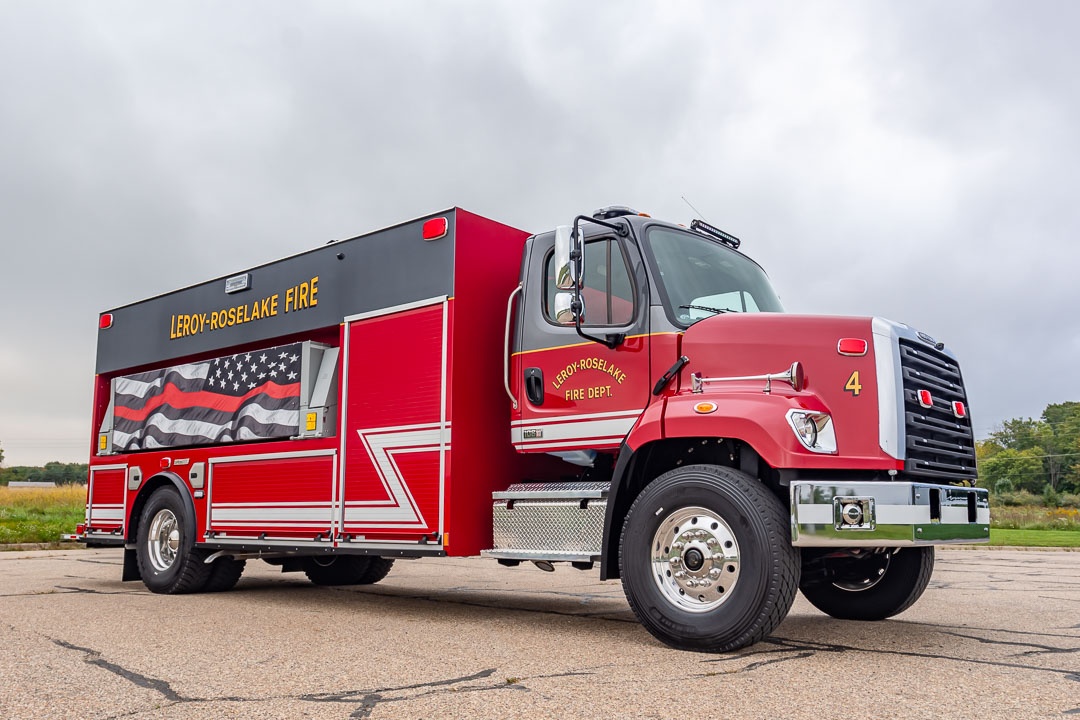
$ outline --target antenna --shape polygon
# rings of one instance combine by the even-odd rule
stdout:
[[[685,196],[681,196],[681,199],[692,209],[695,214],[697,214],[700,219],[707,222],[706,218],[700,213],[694,205],[689,202]]]

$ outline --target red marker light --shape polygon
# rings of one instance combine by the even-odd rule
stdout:
[[[919,403],[924,408],[933,408],[933,399],[930,391],[923,389],[924,390],[919,390],[917,394]]]
[[[422,227],[422,238],[427,241],[434,240],[444,237],[448,231],[448,220],[444,217],[430,219],[424,223]]]
[[[159,460],[159,467],[162,469],[166,469],[170,467],[172,463],[171,458],[164,457]]]
[[[111,328],[113,324],[113,315],[110,313],[105,313],[100,316],[99,321],[99,329],[103,329],[102,330]]]
[[[868,350],[868,344],[866,340],[855,338],[841,338],[838,343],[837,350],[839,354],[847,356],[865,356]]]
[[[966,417],[966,408],[963,402],[959,401],[954,401],[952,404],[952,409],[953,413],[956,418],[962,419]]]

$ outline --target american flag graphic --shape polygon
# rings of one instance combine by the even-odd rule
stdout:
[[[113,447],[117,451],[126,451],[289,437],[298,433],[301,359],[301,343],[238,354],[116,378],[113,383],[114,399]]]

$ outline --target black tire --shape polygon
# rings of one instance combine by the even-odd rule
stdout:
[[[204,592],[223,592],[231,589],[237,584],[246,566],[246,560],[237,560],[232,558],[222,557],[212,563],[209,577],[203,589]]]
[[[861,553],[862,557],[852,556],[820,561],[831,564],[829,580],[802,583],[800,589],[809,602],[824,613],[839,619],[874,621],[882,620],[901,613],[913,605],[925,591],[934,568],[934,547],[927,546]]]
[[[188,532],[186,507],[178,491],[169,485],[155,491],[146,502],[140,517],[136,548],[137,560],[141,576],[146,587],[154,593],[171,594],[200,592],[204,587],[211,573],[211,567],[204,562],[208,552],[194,548],[194,533]]]
[[[358,584],[373,584],[378,582],[385,578],[392,568],[394,564],[394,560],[390,558],[375,557],[371,557],[368,567]]]
[[[742,472],[721,466],[693,465],[670,471],[649,484],[634,501],[625,520],[620,540],[620,571],[627,600],[641,624],[657,638],[673,648],[705,652],[724,652],[746,647],[766,637],[788,614],[797,591],[800,569],[799,550],[791,546],[788,510],[764,485]]]
[[[304,572],[312,583],[322,586],[334,586],[363,584],[371,563],[371,557],[360,555],[331,555],[304,558],[303,565]]]

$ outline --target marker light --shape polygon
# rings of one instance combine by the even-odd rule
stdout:
[[[701,414],[708,414],[717,410],[717,404],[710,401],[706,401],[704,402],[700,402],[694,405],[694,412]]]
[[[952,404],[952,410],[955,417],[962,419],[966,417],[966,407],[962,401],[954,401]]]
[[[933,408],[933,399],[929,390],[922,389],[918,391],[917,396],[920,405],[925,408]]]
[[[422,238],[427,241],[434,240],[444,237],[448,231],[448,220],[444,217],[427,220],[422,227]]]
[[[164,457],[159,460],[159,467],[162,469],[167,469],[171,467],[172,463],[172,458]]]
[[[100,316],[99,321],[99,329],[103,329],[102,330],[111,328],[113,324],[113,315],[110,313],[105,313]]]
[[[843,338],[838,341],[837,350],[839,354],[847,356],[862,356],[866,355],[868,348],[868,344],[865,339],[853,338]]]

